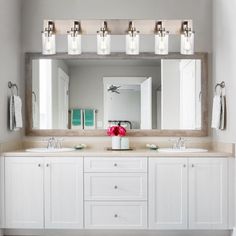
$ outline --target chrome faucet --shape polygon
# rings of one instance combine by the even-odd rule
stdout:
[[[54,137],[50,137],[48,140],[47,147],[49,149],[61,148],[61,144],[59,140],[60,139],[58,139]]]
[[[186,147],[186,143],[184,138],[180,137],[177,139],[176,139],[173,145],[173,149],[185,149]]]

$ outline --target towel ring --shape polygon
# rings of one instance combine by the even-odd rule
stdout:
[[[17,97],[18,95],[18,88],[17,84],[15,84],[10,81],[8,83],[8,88],[11,89],[12,93],[13,94],[14,94],[13,91],[14,87],[15,88],[17,92]]]
[[[215,93],[217,93],[217,88],[220,87],[222,91],[223,88],[225,88],[225,83],[223,80],[221,83],[217,83],[215,87]]]

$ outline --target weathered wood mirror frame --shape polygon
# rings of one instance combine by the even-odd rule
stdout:
[[[125,60],[128,59],[183,59],[197,59],[201,60],[202,96],[202,130],[132,130],[128,131],[128,136],[148,136],[152,137],[157,136],[171,136],[202,137],[208,135],[208,53],[196,53],[193,55],[182,55],[178,53],[171,53],[165,56],[161,55],[156,55],[153,53],[140,53],[140,55],[134,56],[128,56],[123,53],[113,53],[107,56],[100,56],[95,53],[85,53],[81,55],[75,56],[70,56],[64,53],[60,53],[52,56],[45,56],[40,53],[26,53],[25,59],[26,61],[26,115],[26,135],[29,136],[106,136],[106,130],[42,130],[32,129],[32,60],[37,59],[87,59],[85,60],[94,59],[112,60],[119,59]]]

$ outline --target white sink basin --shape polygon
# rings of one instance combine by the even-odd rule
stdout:
[[[207,149],[195,148],[178,149],[169,148],[161,148],[157,150],[161,153],[197,153],[208,152],[208,150]]]
[[[44,148],[32,148],[30,149],[26,149],[26,152],[39,153],[52,153],[67,152],[71,152],[76,150],[73,148],[50,148],[52,149]]]

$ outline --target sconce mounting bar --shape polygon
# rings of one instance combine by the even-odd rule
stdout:
[[[93,35],[97,34],[97,30],[101,27],[105,20],[109,26],[112,35],[125,35],[127,30],[127,26],[131,20],[135,26],[140,32],[140,34],[147,35],[152,35],[155,30],[156,22],[161,21],[165,29],[171,34],[177,35],[181,34],[183,22],[188,22],[188,26],[193,29],[193,24],[192,20],[158,20],[160,19],[154,20],[139,20],[121,19],[117,19],[86,20],[53,20],[49,20],[44,20],[44,28],[48,27],[48,22],[54,22],[56,34],[63,35],[67,34],[68,29],[70,29],[72,24],[76,21],[80,22],[82,34],[87,35]]]

